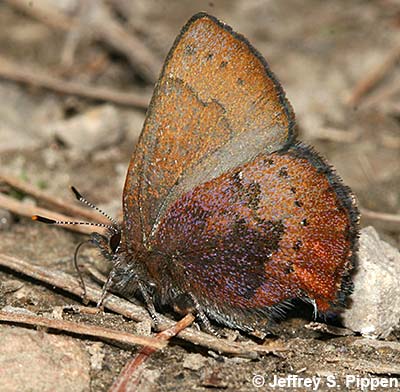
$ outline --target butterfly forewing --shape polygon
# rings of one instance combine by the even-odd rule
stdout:
[[[129,242],[139,245],[143,240],[146,244],[166,209],[186,190],[180,184],[194,172],[193,168],[198,165],[208,166],[204,162],[210,154],[216,157],[216,152],[239,135],[247,133],[265,133],[258,145],[271,152],[281,149],[292,140],[294,121],[293,113],[281,87],[262,58],[246,40],[216,19],[204,14],[198,14],[189,21],[178,37],[167,58],[151,102],[142,134],[129,167],[124,192],[124,213],[127,229],[126,235]],[[223,154],[219,166],[229,169],[230,154]],[[207,176],[198,176],[199,183],[209,180],[220,174],[209,171]],[[243,154],[240,164],[249,159],[249,155]],[[198,185],[193,178],[189,181],[191,186]]]

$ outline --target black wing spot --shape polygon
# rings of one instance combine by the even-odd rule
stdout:
[[[280,177],[287,178],[289,177],[289,173],[288,172],[287,167],[282,167],[279,171],[279,173],[278,173]]]
[[[259,206],[261,198],[261,188],[260,184],[254,181],[248,184],[243,184],[243,173],[239,170],[234,173],[232,177],[235,186],[240,200],[244,202],[251,210],[255,211]]]
[[[242,182],[242,172],[239,170],[235,172],[232,177],[233,179],[234,184],[238,187],[241,188],[243,187]]]
[[[294,272],[293,264],[291,262],[290,264],[286,266],[284,270],[285,274],[289,274]]]
[[[273,166],[275,162],[274,161],[272,158],[269,158],[264,161],[266,165]]]
[[[187,56],[193,55],[195,53],[195,49],[194,47],[190,45],[186,45],[185,49],[184,50],[184,54]]]
[[[260,184],[256,182],[253,182],[249,184],[249,185],[246,189],[246,191],[248,199],[248,205],[250,209],[255,210],[260,207],[259,206],[261,193],[261,189]]]
[[[298,251],[300,250],[303,244],[301,240],[297,240],[293,247],[293,250]]]

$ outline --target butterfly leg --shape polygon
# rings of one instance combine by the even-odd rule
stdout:
[[[312,298],[311,303],[313,307],[313,317],[314,321],[316,321],[318,316],[318,309],[316,301],[313,299]]]
[[[107,280],[103,286],[102,291],[101,297],[97,303],[96,307],[98,308],[102,308],[103,304],[104,301],[112,285],[114,276],[113,271],[111,271],[107,279]]]
[[[221,337],[221,336],[218,331],[215,330],[211,324],[207,316],[203,310],[196,297],[191,293],[188,294],[193,302],[196,313],[196,315],[199,319],[202,325],[206,332],[211,334],[219,338]]]
[[[159,318],[156,312],[156,310],[154,306],[153,300],[145,286],[144,286],[142,282],[138,281],[138,287],[143,298],[147,309],[152,319],[155,326],[160,323],[159,322]]]
[[[154,325],[156,325],[160,322],[154,306],[152,298],[149,294],[146,288],[140,280],[137,280],[137,284],[141,294],[143,298],[147,309],[153,321]],[[116,269],[112,269],[107,280],[103,287],[102,292],[100,299],[97,304],[97,306],[99,309],[102,305],[107,294],[114,283],[115,276],[117,276]]]

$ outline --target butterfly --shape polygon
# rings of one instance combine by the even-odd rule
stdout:
[[[157,318],[154,304],[171,306],[179,313],[195,312],[206,328],[211,329],[209,318],[230,327],[250,331],[256,329],[261,320],[280,318],[295,299],[311,302],[321,314],[342,308],[352,288],[351,274],[356,262],[359,214],[354,196],[330,165],[311,148],[297,140],[294,113],[280,84],[259,52],[242,36],[214,17],[204,13],[198,13],[187,22],[176,39],[166,59],[149,107],[142,132],[131,159],[123,192],[123,222],[112,226],[107,236],[93,233],[92,240],[112,262],[113,267],[103,290],[102,302],[110,289],[132,293],[139,290],[153,318]]]

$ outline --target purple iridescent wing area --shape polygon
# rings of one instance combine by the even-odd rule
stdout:
[[[154,266],[155,277],[163,273],[156,268],[168,269],[165,263],[173,262],[176,273],[169,278],[180,291],[193,293],[205,308],[234,318],[240,318],[240,310],[249,311],[275,306],[289,299],[300,297],[315,300],[320,310],[324,311],[338,304],[342,282],[347,281],[352,265],[356,238],[357,212],[350,190],[342,184],[338,177],[315,152],[302,145],[296,145],[287,151],[260,155],[253,160],[193,189],[185,194],[169,208],[158,227],[152,247],[164,254]]]

